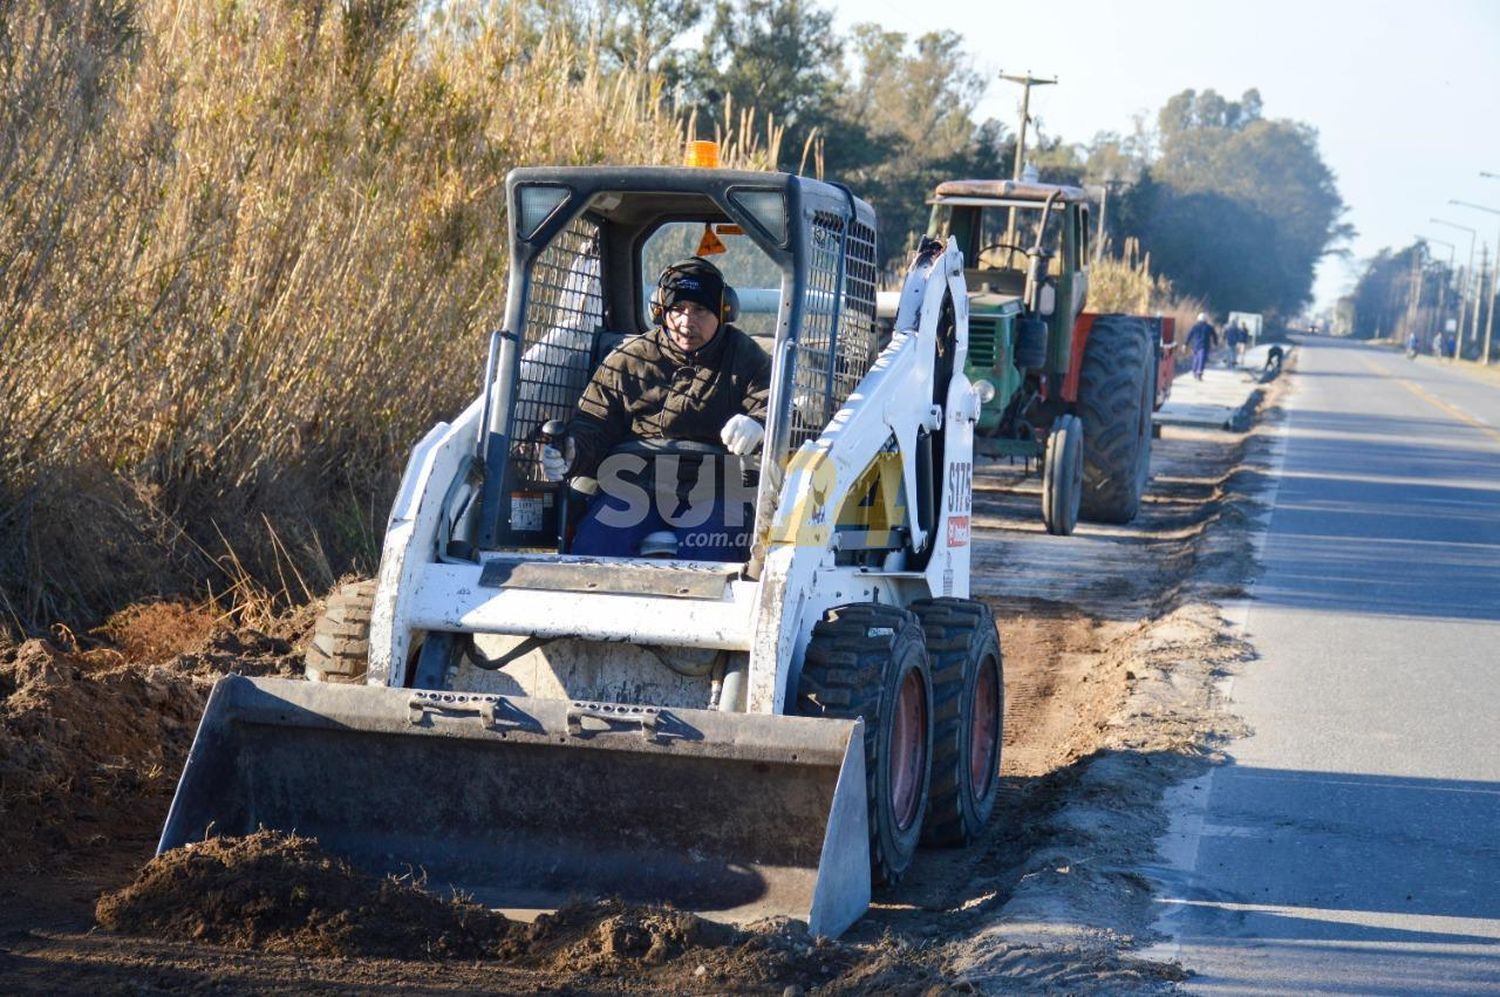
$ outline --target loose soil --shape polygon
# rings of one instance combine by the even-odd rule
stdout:
[[[222,673],[295,674],[316,605],[263,631],[226,628],[201,609],[165,604],[136,607],[82,640],[66,633],[0,650],[0,987],[9,993],[108,992],[155,993],[764,992],[768,993],[1171,992],[1186,975],[1180,967],[1132,955],[1151,940],[1151,892],[1135,869],[1149,861],[1164,824],[1156,804],[1165,788],[1215,763],[1219,743],[1240,730],[1216,698],[1217,681],[1250,657],[1248,649],[1227,637],[1216,604],[1242,595],[1253,568],[1250,543],[1283,381],[1270,390],[1261,427],[1245,435],[1171,428],[1155,443],[1154,478],[1143,515],[1128,528],[1083,526],[1072,538],[1047,537],[1040,523],[1038,485],[1015,468],[996,466],[975,477],[975,594],[994,606],[1004,651],[1006,696],[1002,796],[986,836],[965,850],[923,851],[903,884],[878,895],[870,914],[837,942],[809,937],[798,922],[776,921],[729,929],[677,911],[600,900],[520,925],[461,900],[437,899],[414,882],[364,877],[302,838],[264,832],[242,840],[212,840],[152,861],[150,855],[210,685]]]

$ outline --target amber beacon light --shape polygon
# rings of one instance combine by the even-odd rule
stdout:
[[[694,140],[688,142],[685,157],[685,165],[690,167],[717,168],[719,164],[719,148],[715,141]]]

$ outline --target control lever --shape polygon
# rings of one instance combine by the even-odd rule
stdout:
[[[557,492],[558,506],[558,553],[565,553],[568,535],[568,527],[569,499],[571,487],[566,479],[558,484]],[[540,444],[553,446],[562,451],[567,438],[567,423],[561,419],[550,419],[543,424],[539,432]]]

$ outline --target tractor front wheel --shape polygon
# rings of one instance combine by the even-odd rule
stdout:
[[[1081,517],[1093,521],[1120,524],[1128,523],[1137,515],[1149,474],[1154,379],[1152,365],[1154,350],[1149,329],[1142,319],[1121,315],[1106,315],[1095,318],[1085,345],[1080,373],[1077,406],[1084,425]]]
[[[1042,510],[1044,523],[1049,533],[1055,535],[1070,535],[1075,529],[1079,514],[1082,491],[1084,427],[1078,417],[1064,413],[1055,420],[1049,433],[1044,454],[1042,480]]]
[[[933,706],[931,672],[920,622],[912,613],[887,604],[862,603],[831,609],[815,627],[805,655],[798,686],[797,709],[804,716],[850,719],[863,717],[872,880],[877,884],[896,884],[910,865],[921,835],[928,800],[933,748]]]

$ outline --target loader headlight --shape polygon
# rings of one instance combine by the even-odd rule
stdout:
[[[993,400],[996,395],[996,387],[988,380],[980,379],[972,383],[972,391],[979,401],[981,405],[986,404]]]

